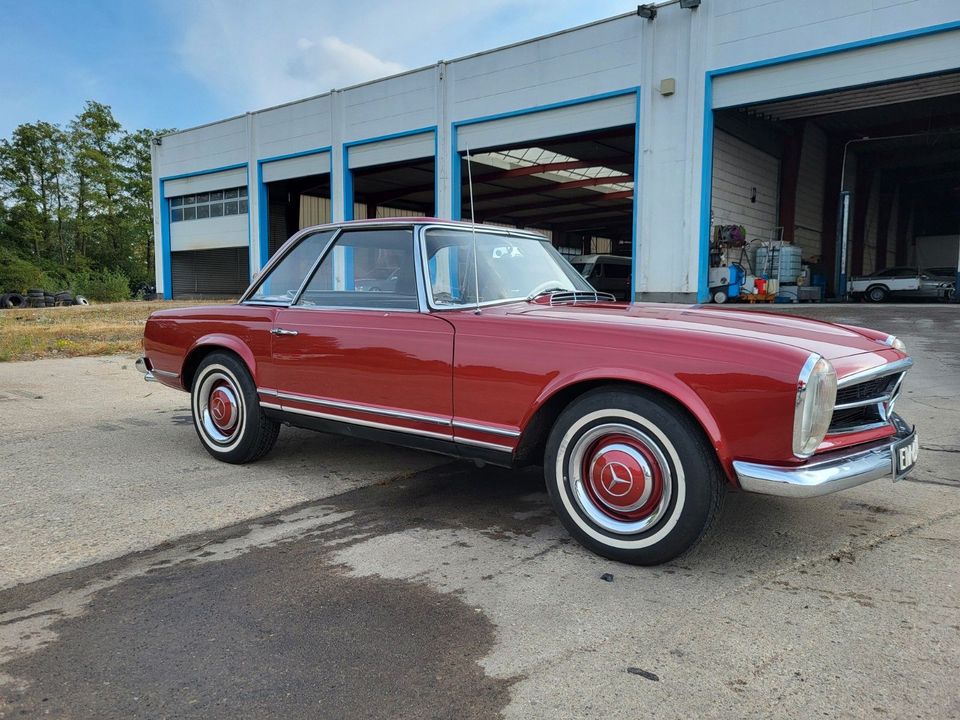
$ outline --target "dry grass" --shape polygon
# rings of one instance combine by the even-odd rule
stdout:
[[[20,309],[0,310],[0,361],[27,360],[50,357],[65,357],[112,354],[139,354],[145,321],[151,312],[160,309],[197,305],[201,302],[154,301],[150,302],[126,302],[40,309]]]

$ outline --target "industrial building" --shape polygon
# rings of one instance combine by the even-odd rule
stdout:
[[[288,236],[305,226],[347,219],[407,215],[470,218],[469,174],[473,182],[473,210],[478,221],[542,230],[564,254],[611,253],[632,256],[632,293],[640,301],[706,301],[710,296],[711,244],[722,226],[741,227],[748,241],[793,243],[829,297],[841,292],[848,277],[896,265],[957,267],[960,224],[960,6],[951,0],[809,0],[689,0],[648,5],[617,17],[156,138],[152,149],[158,290],[166,297],[236,296]]]

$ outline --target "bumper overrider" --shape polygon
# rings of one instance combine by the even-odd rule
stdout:
[[[135,364],[137,370],[144,375],[144,380],[148,382],[155,382],[156,378],[152,371],[148,360],[144,357],[138,357]]]
[[[911,445],[915,453],[917,436],[915,429],[907,425],[898,415],[894,414],[891,419],[896,429],[895,435],[879,442],[825,454],[803,465],[790,467],[767,465],[734,460],[733,466],[742,489],[750,492],[788,497],[805,498],[828,494],[882,478],[899,479],[910,472],[910,468],[898,475],[897,447]]]

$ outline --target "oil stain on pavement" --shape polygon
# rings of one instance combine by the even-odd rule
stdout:
[[[543,486],[538,476],[486,469],[481,473],[462,465],[451,465],[385,485],[367,487],[258,521],[208,534],[0,593],[0,665],[0,717],[41,716],[80,718],[274,718],[361,717],[492,718],[506,705],[513,680],[488,678],[478,663],[495,645],[495,629],[486,616],[453,594],[440,593],[419,583],[372,576],[354,577],[334,560],[334,553],[365,539],[414,527],[474,528],[510,534],[532,532],[546,520],[540,512],[524,513],[524,498]]]

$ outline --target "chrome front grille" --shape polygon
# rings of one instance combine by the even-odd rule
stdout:
[[[840,434],[862,431],[882,426],[889,423],[894,404],[899,394],[904,376],[912,361],[908,358],[893,363],[849,376],[838,383],[837,398],[828,434]]]

